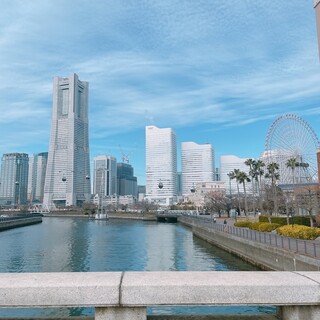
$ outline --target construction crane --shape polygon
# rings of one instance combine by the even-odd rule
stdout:
[[[119,147],[119,148],[122,155],[122,162],[124,163],[128,163],[129,165],[129,160],[130,152],[129,154],[125,154],[120,144]]]

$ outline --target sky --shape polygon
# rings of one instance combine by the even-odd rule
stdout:
[[[53,76],[66,77],[76,72],[80,79],[89,82],[89,134],[91,162],[96,155],[113,155],[121,163],[122,153],[127,154],[140,184],[145,184],[145,125],[154,125],[161,128],[173,128],[177,135],[178,169],[181,163],[180,154],[181,142],[212,143],[217,167],[221,155],[234,155],[247,158],[257,158],[264,150],[268,130],[278,117],[289,112],[299,116],[313,129],[316,135],[320,136],[320,67],[313,0],[152,0],[2,0],[0,15],[0,153],[23,152],[30,154],[48,151],[51,122]]]

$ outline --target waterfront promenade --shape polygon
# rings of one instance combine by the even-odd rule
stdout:
[[[231,224],[215,223],[208,218],[196,216],[190,217],[187,216],[178,218],[180,222],[192,228],[193,234],[202,239],[240,257],[245,260],[266,270],[289,271],[320,271],[320,242],[316,241],[294,239],[282,236],[272,233],[260,232],[243,228],[235,227]]]
[[[42,222],[42,218],[41,215],[35,214],[20,214],[22,215],[2,216],[0,218],[0,231],[8,230],[13,228],[22,227],[35,224],[40,223]]]

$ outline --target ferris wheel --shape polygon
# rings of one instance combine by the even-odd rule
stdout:
[[[267,166],[269,163],[276,162],[279,166],[279,173],[280,175],[279,184],[290,184],[294,181],[297,183],[314,183],[318,181],[317,154],[319,147],[319,141],[315,133],[308,123],[298,116],[291,114],[286,114],[276,119],[271,126],[268,131],[265,144],[264,160]],[[293,158],[296,160],[296,165],[294,171],[287,165],[288,160]]]

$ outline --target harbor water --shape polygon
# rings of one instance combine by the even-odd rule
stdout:
[[[258,269],[236,257],[193,236],[191,230],[179,224],[121,220],[98,221],[81,218],[62,218],[44,217],[41,224],[23,227],[0,232],[0,272],[4,273],[35,272],[72,272],[147,271],[250,271]],[[148,314],[238,314],[275,313],[274,308],[250,306],[240,307],[197,307],[155,307],[148,308]],[[64,316],[73,315],[93,315],[93,308],[80,308],[64,309],[0,309],[0,317]]]

